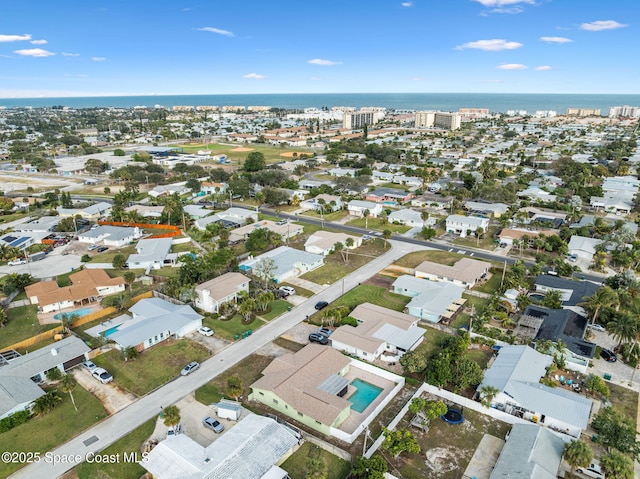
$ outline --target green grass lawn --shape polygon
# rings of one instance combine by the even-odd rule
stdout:
[[[236,314],[230,319],[226,320],[216,319],[208,315],[207,314],[203,320],[203,325],[207,326],[214,330],[216,335],[224,339],[231,340],[235,340],[235,336],[241,337],[248,329],[254,331],[266,323],[259,319],[255,319],[250,323],[245,323],[240,314]]]
[[[296,352],[303,348],[305,345],[296,342],[282,337],[278,337],[272,342],[277,345],[292,352]]]
[[[250,385],[261,377],[263,369],[271,362],[273,358],[256,354],[252,354],[238,363],[222,374],[195,391],[195,398],[203,404],[208,405],[217,402],[223,397],[227,397],[225,391],[228,378],[238,376],[242,381],[244,388],[243,396],[247,398],[250,392]]]
[[[346,210],[339,210],[334,212],[326,213],[326,212],[321,216],[319,212],[312,210],[308,210],[301,214],[315,219],[319,219],[324,218],[325,221],[337,221],[349,216],[349,212]]]
[[[8,309],[7,312],[8,320],[6,326],[0,330],[0,349],[1,349],[36,335],[54,328],[59,325],[55,324],[40,325],[37,318],[37,306],[32,305]]]
[[[260,317],[267,321],[269,321],[279,316],[293,306],[285,300],[278,299],[270,303],[269,306],[271,310],[264,314],[259,314]]]
[[[311,458],[318,458],[324,465],[325,474],[321,477],[328,479],[343,479],[347,477],[351,467],[348,461],[342,459],[313,444],[306,442],[280,466],[286,471],[291,479],[303,479],[307,477],[306,468],[307,461]]]
[[[196,247],[190,242],[187,243],[175,244],[171,246],[171,251],[172,253],[193,252],[197,251]]]
[[[344,252],[344,258],[342,253],[333,253],[326,256],[324,266],[301,276],[302,279],[305,279],[321,285],[328,284],[332,284],[356,270],[382,254],[386,251],[384,241],[380,240],[374,240],[363,243],[363,245],[351,252]]]
[[[24,218],[28,216],[28,212],[25,212],[21,213],[14,213],[0,216],[0,224],[5,223],[11,222],[16,220]]]
[[[90,463],[84,462],[75,469],[78,479],[138,479],[147,471],[135,461],[124,461],[124,453],[130,458],[133,453],[137,453],[137,459],[141,461],[141,446],[150,436],[153,432],[156,424],[156,418],[148,421],[120,439],[99,453],[101,455],[112,455],[119,454],[119,461],[112,463]]]
[[[95,358],[94,361],[97,365],[106,369],[112,374],[116,383],[125,389],[139,396],[145,395],[156,388],[166,383],[180,374],[180,370],[188,363],[195,360],[201,362],[209,357],[210,353],[204,346],[186,339],[179,340],[169,340],[155,346],[143,352],[134,360],[124,361],[119,352],[114,350]]]
[[[179,273],[179,268],[177,267],[172,267],[168,266],[170,267],[164,267],[158,270],[151,270],[151,275],[156,276],[160,276],[169,278],[172,277],[176,277]]]
[[[452,241],[456,245],[478,248],[493,251],[496,246],[494,235],[498,232],[499,227],[494,226],[490,226],[483,236],[483,238],[478,241],[476,237],[472,235],[464,238],[457,238]]]
[[[463,255],[452,252],[436,250],[429,250],[427,251],[417,251],[406,255],[395,262],[396,265],[410,268],[414,268],[426,261],[452,266],[454,264],[459,260],[465,256]]]
[[[610,390],[610,395],[609,399],[614,407],[625,415],[632,419],[636,418],[638,409],[638,393],[634,391],[618,385],[610,383],[607,383]]]
[[[110,247],[109,250],[103,253],[98,253],[92,256],[89,262],[92,263],[113,263],[113,260],[116,255],[121,254],[127,257],[131,254],[137,253],[134,245],[129,245],[123,248],[115,249],[114,247]]]
[[[240,143],[236,145],[206,144],[195,144],[175,145],[176,147],[183,148],[185,152],[191,153],[206,150],[210,150],[215,155],[225,154],[233,165],[245,161],[249,153],[256,151],[262,152],[268,164],[293,160],[292,156],[285,154],[296,152],[298,156],[305,153],[310,156],[314,156],[312,150],[303,147],[293,148],[277,147],[277,146],[258,144],[244,144]],[[206,162],[210,164],[214,167],[219,164],[212,162]],[[236,151],[240,148],[247,149],[247,151]]]
[[[387,229],[391,231],[396,234],[401,234],[411,229],[411,227],[402,225],[398,225],[387,222],[388,223],[383,223],[382,219],[374,218],[359,218],[350,221],[346,223],[347,225],[362,228],[374,230],[379,231],[383,231]]]
[[[415,350],[429,357],[431,357],[437,354],[441,349],[441,345],[444,339],[451,335],[448,333],[431,328],[427,328],[424,338],[423,342]]]
[[[90,393],[78,385],[73,392],[78,411],[76,412],[68,394],[60,393],[62,400],[55,409],[48,414],[33,418],[26,423],[8,431],[0,434],[0,450],[4,452],[38,452],[42,454],[64,443],[102,419],[107,415],[100,401]],[[7,477],[22,466],[19,464],[9,464],[2,461],[0,465],[0,477]]]
[[[494,270],[489,280],[482,284],[474,287],[475,290],[486,293],[491,294],[497,291],[500,287],[502,280],[502,270]],[[508,267],[505,273],[509,271]]]
[[[297,295],[308,298],[314,295],[315,293],[302,287],[285,282],[281,283],[279,283],[279,286],[288,286],[293,287],[296,291],[296,295]]]

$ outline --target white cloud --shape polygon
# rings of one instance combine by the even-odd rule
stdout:
[[[263,79],[267,78],[267,76],[255,73],[248,73],[250,74],[243,75],[243,78],[260,80]]]
[[[413,2],[409,1],[407,2],[405,2],[401,3],[401,6],[407,8],[413,7]]]
[[[40,45],[46,44],[48,43],[47,40],[42,39],[40,40],[34,40],[30,41],[31,44]]]
[[[481,4],[486,7],[500,7],[509,5],[526,4],[535,5],[535,0],[472,0]]]
[[[31,40],[32,36],[30,34],[18,35],[4,35],[0,34],[0,43],[10,42],[23,41]]]
[[[61,52],[62,56],[72,57],[76,57],[81,55],[77,53]]]
[[[592,31],[598,31],[615,29],[627,27],[627,24],[622,24],[616,21],[612,20],[606,20],[602,21],[596,21],[589,23],[584,23],[579,27],[583,30]]]
[[[510,42],[503,39],[493,39],[489,40],[481,40],[473,42],[469,42],[458,46],[454,49],[460,50],[467,49],[478,49],[486,51],[494,51],[511,50],[519,48],[523,46],[523,44],[518,42]]]
[[[315,65],[326,66],[331,66],[340,64],[343,62],[337,62],[325,59],[321,59],[317,58],[316,59],[312,59],[307,61],[307,63]]]
[[[543,66],[538,66],[534,69],[537,71],[549,71],[553,69],[551,66],[547,65],[541,65]]]
[[[31,49],[24,49],[16,50],[13,52],[21,56],[42,57],[47,57],[57,55],[54,53],[43,49],[37,48]]]
[[[557,43],[561,44],[565,43],[569,43],[573,42],[573,40],[565,37],[557,37],[553,36],[553,37],[544,36],[539,38],[541,39],[539,40],[549,43]]]
[[[526,65],[520,64],[504,64],[496,67],[497,69],[504,70],[526,70],[528,67]]]
[[[233,32],[226,30],[213,27],[202,27],[204,28],[199,28],[196,30],[203,31],[214,33],[221,35],[230,37],[234,37],[234,36]]]
[[[97,62],[107,61],[106,60],[106,58],[104,57],[91,57],[91,60]]]

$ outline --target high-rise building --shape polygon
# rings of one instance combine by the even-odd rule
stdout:
[[[415,127],[420,128],[424,128],[433,127],[435,120],[435,111],[420,111],[415,113]]]
[[[602,110],[594,108],[568,108],[566,114],[569,116],[587,117],[588,116],[600,116]]]
[[[459,108],[459,112],[462,118],[470,119],[474,119],[485,118],[489,116],[489,110],[485,108]]]
[[[634,107],[626,105],[624,106],[615,106],[610,108],[609,113],[609,118],[616,118],[620,117],[629,118],[636,118],[640,117],[640,107]]]
[[[422,128],[437,127],[450,130],[455,130],[460,128],[461,122],[461,114],[457,112],[445,112],[423,111],[421,112],[416,112],[415,117],[415,127]]]
[[[358,129],[362,128],[366,125],[374,125],[384,117],[384,111],[359,111],[354,113],[345,112],[343,120],[343,127],[347,129]]]

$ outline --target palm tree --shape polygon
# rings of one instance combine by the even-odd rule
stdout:
[[[610,307],[615,305],[618,301],[617,295],[613,289],[607,286],[605,286],[595,291],[595,292],[592,296],[583,298],[583,302],[579,303],[578,305],[583,307],[592,313],[592,319],[591,324],[595,323],[602,307]]]
[[[241,303],[237,311],[244,317],[244,322],[248,322],[251,317],[251,315],[255,310],[257,306],[256,302],[253,298],[248,298]]]
[[[362,214],[365,219],[365,229],[368,229],[368,218],[370,214],[370,210],[368,209],[364,209],[362,213]]]
[[[388,244],[388,240],[391,238],[392,234],[391,230],[387,229],[386,228],[383,232],[383,237],[385,241],[385,249],[387,248]]]
[[[486,407],[490,407],[492,400],[501,392],[496,388],[492,386],[486,385],[480,388],[479,391],[481,395],[482,401],[481,399],[482,404]]]
[[[636,316],[629,313],[618,314],[617,316],[607,324],[607,330],[614,339],[618,341],[617,350],[621,347],[623,343],[627,343],[635,340],[638,335],[640,325]]]
[[[275,294],[269,291],[265,291],[267,292],[262,293],[257,297],[256,304],[259,311],[263,312],[267,311],[268,307],[271,302],[275,300]]]
[[[349,250],[352,249],[355,243],[354,239],[352,237],[348,237],[345,241],[345,248],[346,262],[348,265],[349,257]]]
[[[77,381],[72,374],[66,373],[68,374],[63,375],[59,383],[60,389],[64,392],[69,394],[73,405],[76,411],[78,411],[72,392],[77,385]]]
[[[164,424],[169,427],[174,427],[180,423],[181,417],[179,408],[175,405],[171,405],[163,409],[163,413],[162,415]]]
[[[634,475],[634,469],[633,460],[629,457],[613,449],[608,455],[601,458],[601,466],[603,471],[606,475],[608,477],[619,479],[633,479]]]
[[[573,474],[576,467],[588,467],[592,461],[593,454],[589,446],[584,441],[574,440],[569,443],[566,443],[564,447],[564,459],[571,467],[571,474]]]
[[[62,399],[56,390],[52,390],[41,396],[33,401],[32,406],[32,412],[37,416],[46,414],[55,408],[56,406]]]

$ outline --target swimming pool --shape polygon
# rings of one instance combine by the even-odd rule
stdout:
[[[378,396],[383,390],[383,388],[378,387],[362,380],[358,379],[354,379],[350,384],[358,389],[347,399],[352,403],[351,408],[352,409],[360,413],[364,411]]]
[[[66,313],[59,313],[55,315],[54,314],[54,319],[59,321],[61,318],[63,314],[66,314],[73,317],[78,318],[86,315],[92,312],[92,308],[88,307],[86,307],[73,311],[71,311]]]
[[[112,327],[104,331],[103,331],[102,335],[106,338],[110,336],[112,334],[118,331],[119,325],[116,326]]]

